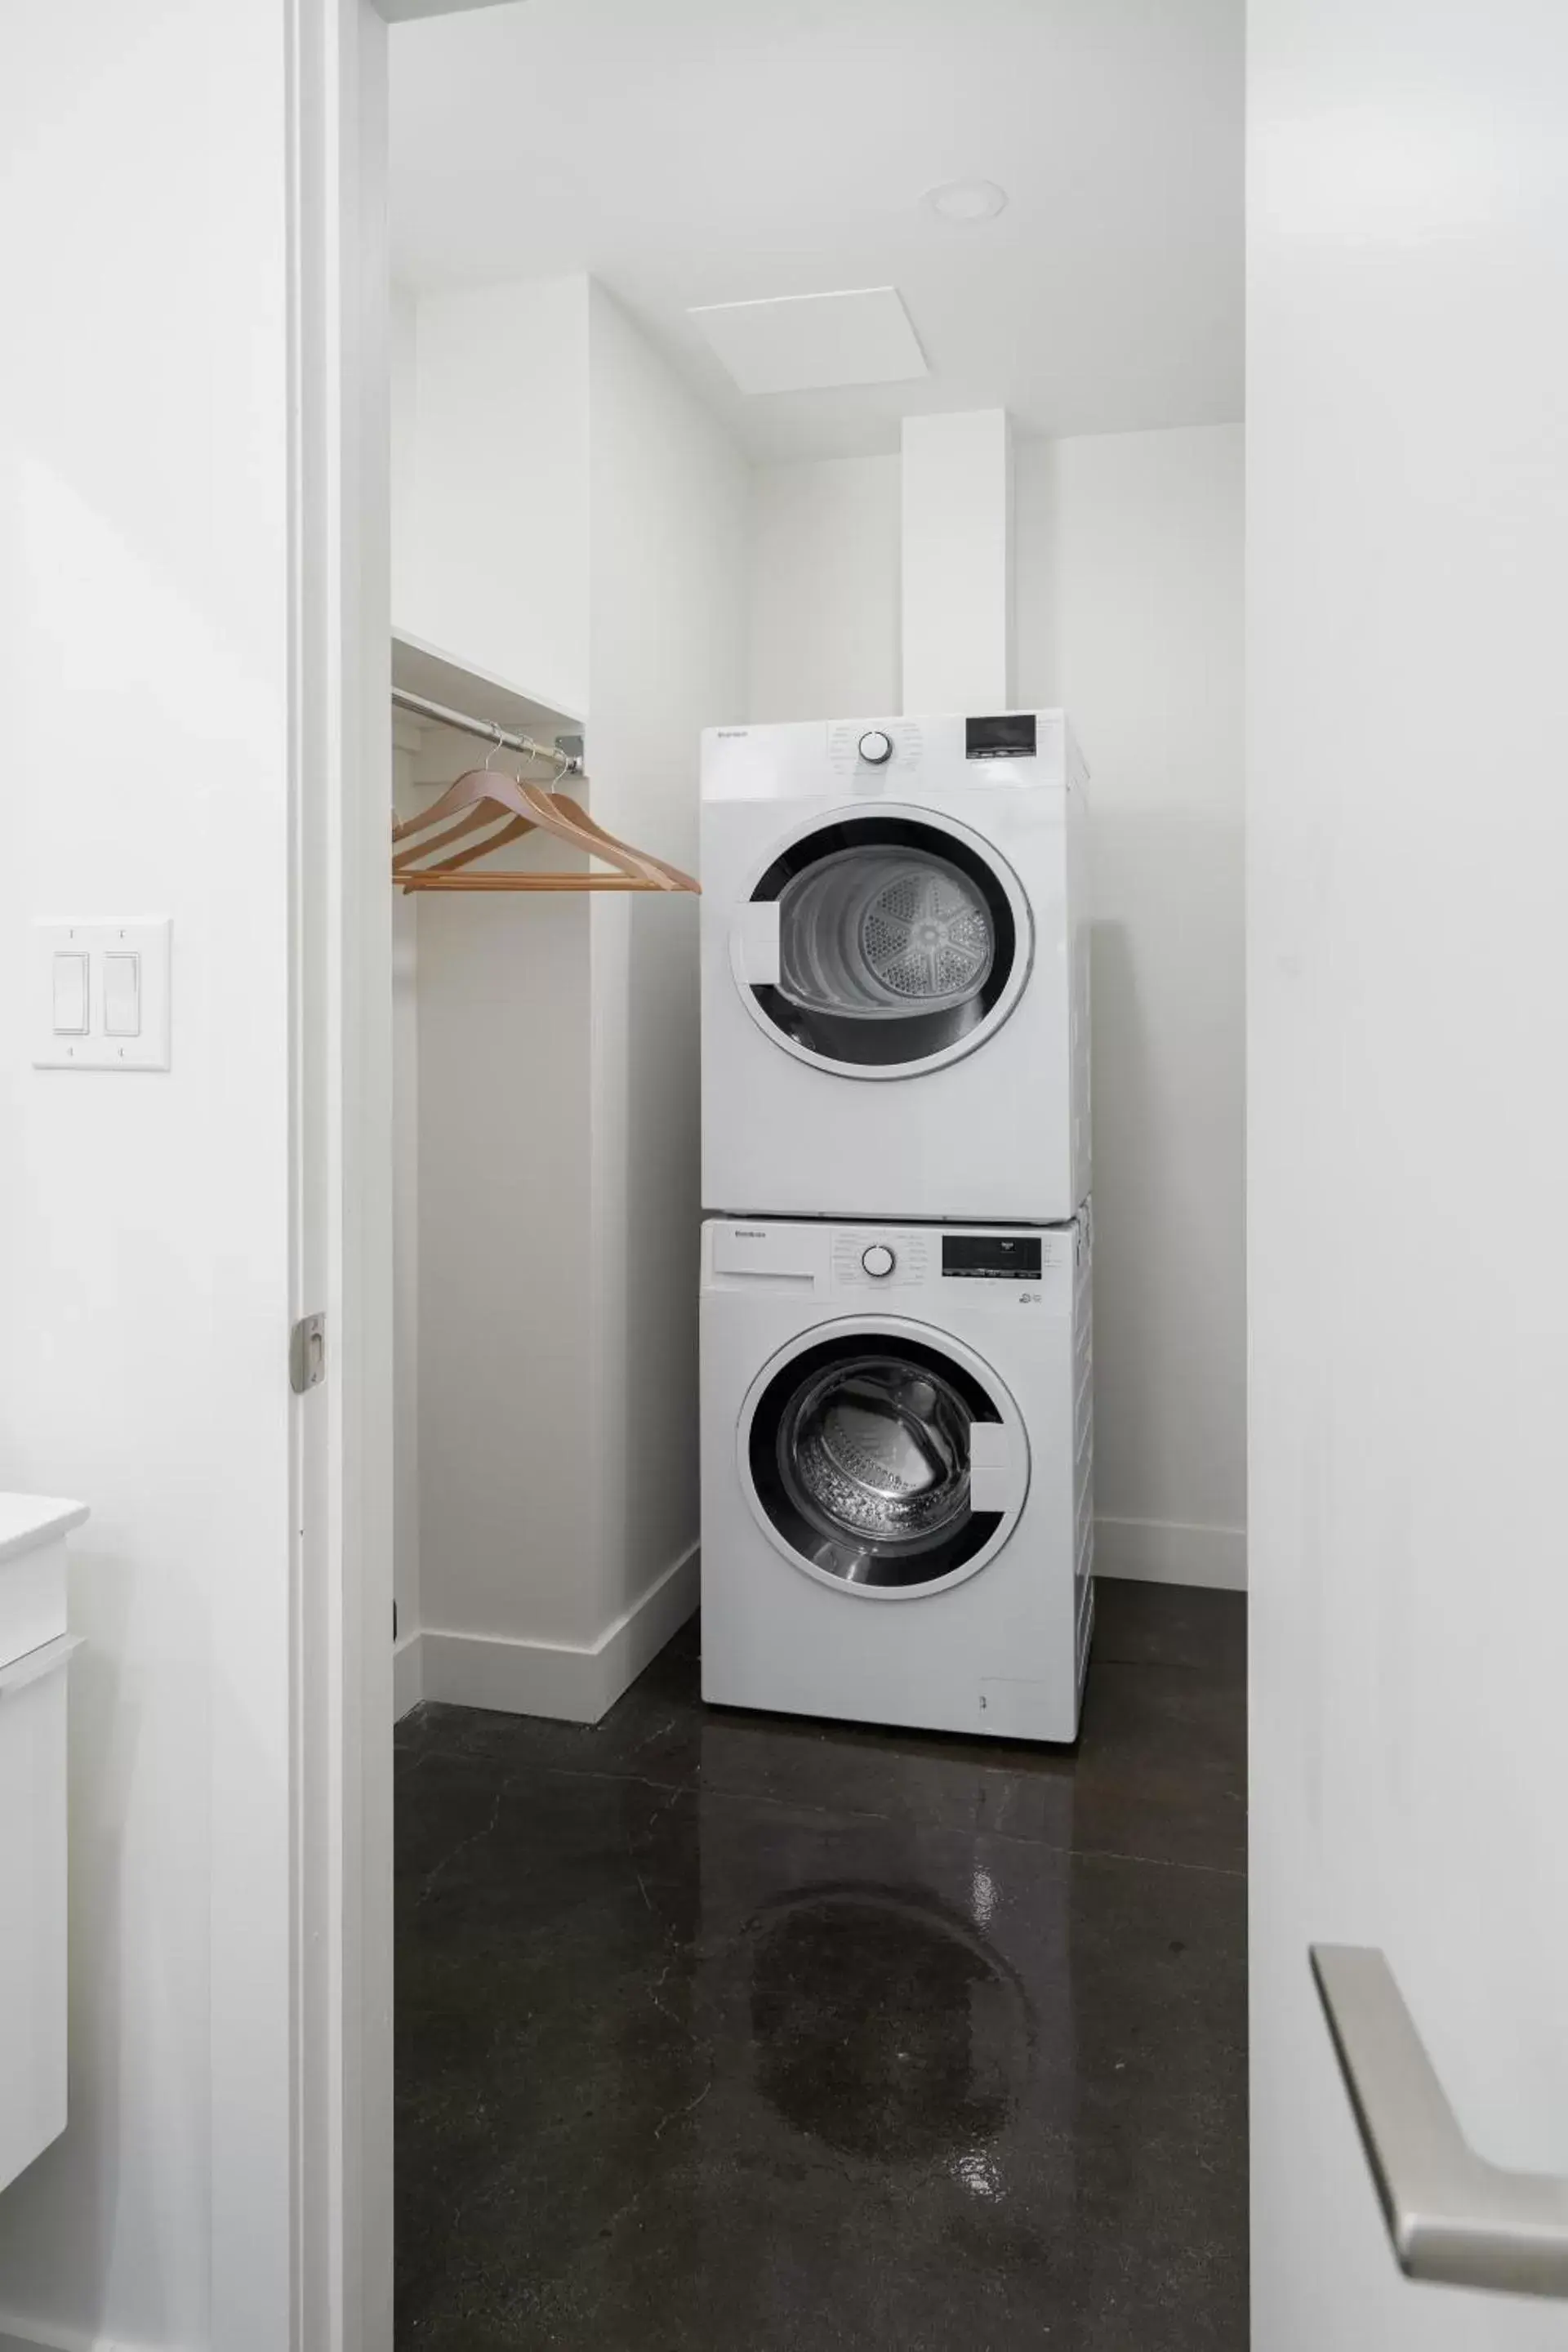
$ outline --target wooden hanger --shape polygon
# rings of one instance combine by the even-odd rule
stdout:
[[[609,844],[615,841],[580,805],[560,793],[551,793],[547,795],[558,808],[570,812],[577,825],[600,844]],[[670,887],[683,891],[700,891],[700,886],[678,867],[639,852],[646,863],[666,877]]]
[[[521,782],[506,772],[483,767],[466,771],[448,785],[429,807],[405,820],[393,822],[393,840],[396,842],[425,832],[486,802],[493,802],[515,814],[527,814],[526,805],[521,801]]]
[[[478,803],[434,841],[418,841],[398,853],[395,846],[400,831],[395,820],[394,834],[395,856],[393,860],[395,876],[401,868],[416,865],[437,849],[443,849],[458,839],[496,823],[501,813],[492,803]]]
[[[648,890],[696,893],[700,887],[692,877],[619,839],[597,824],[570,797],[489,767],[466,771],[425,812],[393,825],[395,845],[444,825],[439,836],[394,855],[393,880],[402,890]],[[462,871],[496,849],[537,829],[616,868],[613,873]],[[502,817],[499,829],[451,856],[437,856],[431,864],[417,863]]]

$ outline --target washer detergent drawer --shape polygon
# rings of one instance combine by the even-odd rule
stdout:
[[[716,1223],[712,1234],[712,1267],[715,1275],[730,1277],[753,1276],[764,1281],[810,1283],[827,1267],[827,1241],[822,1230],[815,1226],[735,1222]]]
[[[68,1659],[79,1643],[65,1635],[0,1668],[0,2190],[63,2131],[67,2119],[67,1725]]]

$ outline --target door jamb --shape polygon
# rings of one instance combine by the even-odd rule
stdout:
[[[389,290],[385,242],[386,26],[372,0],[289,0],[291,614],[292,1314],[326,1313],[327,1379],[295,1402],[293,1433],[293,2053],[290,2336],[293,2352],[389,2352],[392,2342],[391,947],[385,846],[390,803]],[[222,2279],[215,2265],[215,2341],[248,2342],[243,2315],[226,2331]]]

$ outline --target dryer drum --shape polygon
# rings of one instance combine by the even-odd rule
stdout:
[[[956,1010],[980,995],[991,973],[995,950],[991,916],[980,888],[952,862],[934,854],[879,846],[838,850],[790,879],[780,895],[781,993],[804,1010],[854,1019],[886,1020]]]
[[[855,810],[836,814],[791,840],[751,888],[752,904],[776,903],[778,928],[776,980],[747,982],[742,956],[735,969],[754,1015],[804,1058],[849,1075],[896,1077],[970,1050],[1009,1013],[1030,965],[1026,912],[1000,857],[960,830],[913,814]]]

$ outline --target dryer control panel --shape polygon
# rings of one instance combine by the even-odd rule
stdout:
[[[1038,750],[1038,716],[1033,711],[998,714],[987,717],[967,717],[964,721],[966,760],[1035,760]]]
[[[866,713],[840,719],[710,729],[702,736],[700,791],[703,801],[911,800],[927,805],[932,796],[952,792],[1046,790],[1059,793],[1084,782],[1084,770],[1062,710],[1044,710],[942,715]]]
[[[888,775],[907,774],[920,769],[924,747],[921,721],[884,718],[873,721],[857,720],[828,722],[826,746],[828,767],[836,778],[851,780],[858,775],[868,784],[880,789]]]

